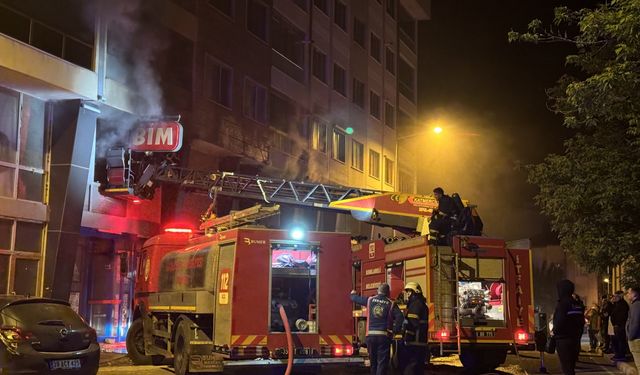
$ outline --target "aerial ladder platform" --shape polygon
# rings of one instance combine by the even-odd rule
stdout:
[[[228,172],[214,172],[191,169],[178,166],[170,159],[156,160],[152,158],[137,159],[132,157],[132,152],[121,148],[108,150],[107,159],[112,158],[108,164],[107,183],[102,186],[101,190],[104,195],[128,198],[152,199],[155,188],[161,183],[177,184],[184,188],[208,192],[213,201],[208,211],[203,217],[203,222],[211,219],[213,206],[218,195],[246,199],[250,199],[268,204],[285,204],[311,207],[345,213],[349,213],[358,220],[379,226],[390,227],[406,234],[428,235],[429,231],[429,222],[433,212],[438,206],[438,202],[433,196],[392,192],[354,187],[239,174]],[[463,204],[476,217],[475,207],[464,200]]]

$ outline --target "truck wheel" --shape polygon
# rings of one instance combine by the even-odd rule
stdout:
[[[165,357],[156,355],[151,356],[145,355],[143,325],[142,319],[138,318],[131,325],[127,333],[126,342],[126,346],[128,355],[134,365],[148,365],[152,364],[156,365],[161,364]]]
[[[176,375],[185,375],[189,374],[188,369],[189,358],[191,350],[190,345],[190,340],[189,323],[183,319],[178,325],[176,332],[174,348],[174,370]]]

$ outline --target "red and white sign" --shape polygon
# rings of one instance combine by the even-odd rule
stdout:
[[[132,130],[130,138],[130,148],[132,151],[145,152],[175,152],[181,149],[183,134],[183,128],[181,124],[175,121],[149,121],[145,122],[139,122],[137,126]]]

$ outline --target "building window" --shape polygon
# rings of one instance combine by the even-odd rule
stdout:
[[[296,5],[301,9],[306,12],[308,11],[308,0],[293,0]]]
[[[362,47],[366,49],[366,29],[365,24],[356,17],[354,17],[353,24],[353,40]]]
[[[376,92],[370,91],[370,115],[377,119],[380,119],[380,96],[375,93]]]
[[[232,18],[233,18],[234,14],[234,1],[232,0],[208,0],[208,4],[215,8],[224,14]]]
[[[396,18],[396,0],[386,0],[386,13],[394,19]]]
[[[43,198],[43,193],[45,165],[44,161],[45,151],[45,103],[32,97],[8,90],[0,89],[0,196],[42,202]]]
[[[384,159],[384,180],[387,185],[393,186],[394,182],[394,162],[385,156]]]
[[[249,0],[247,6],[247,29],[253,34],[260,39],[266,42],[267,41],[268,31],[269,26],[268,25],[269,18],[268,13],[268,8],[264,4],[259,1],[255,0]]]
[[[355,78],[353,78],[353,103],[363,109],[365,108],[365,87],[364,83]]]
[[[305,33],[290,23],[282,16],[276,12],[273,13],[271,28],[271,33],[272,49],[274,50],[301,69],[304,64],[304,45]]]
[[[382,61],[381,52],[381,41],[374,33],[370,33],[370,54],[376,61],[380,62]]]
[[[347,82],[346,79],[346,72],[343,68],[338,65],[334,63],[333,70],[333,87],[335,91],[346,97],[347,96],[346,87]]]
[[[354,140],[352,142],[352,151],[351,166],[356,169],[360,171],[364,170],[363,169],[364,159],[363,151],[364,153],[364,145]]]
[[[327,148],[327,127],[326,123],[319,121],[316,117],[312,121],[311,141],[311,145],[312,149],[326,154]]]
[[[395,110],[394,106],[390,103],[389,102],[385,102],[385,124],[391,128],[395,128]]]
[[[205,77],[205,96],[209,99],[230,109],[232,105],[232,92],[233,80],[232,69],[210,56],[206,56]]]
[[[328,1],[326,0],[313,0],[315,7],[322,11],[324,14],[328,15],[329,13],[328,5]]]
[[[266,123],[267,117],[267,91],[265,87],[246,77],[244,85],[244,91],[243,112],[246,117],[260,123]]]
[[[401,4],[398,8],[398,21],[399,37],[402,42],[409,47],[412,51],[416,52],[416,21]]]
[[[415,73],[415,69],[411,66],[402,58],[400,58],[398,68],[398,84],[399,92],[407,98],[414,102],[415,102],[415,89],[414,85]]]
[[[333,131],[332,144],[332,156],[334,159],[344,163],[346,160],[346,137],[344,133],[340,130],[335,127]]]
[[[313,53],[313,75],[321,81],[327,84],[327,59],[325,54],[316,48],[314,48]]]
[[[395,55],[392,49],[391,49],[387,47],[386,49],[385,58],[386,70],[391,73],[395,75]]]
[[[36,288],[38,279],[38,271],[42,250],[44,231],[44,225],[41,223],[36,223],[6,219],[0,219],[0,294],[8,294],[28,295],[33,296],[37,294]],[[9,279],[10,269],[14,269],[13,275],[13,279]]]
[[[375,151],[370,149],[369,152],[369,175],[374,178],[379,179],[380,177],[380,155],[379,153]]]
[[[334,20],[335,24],[339,26],[342,30],[347,31],[347,5],[340,0],[335,0],[334,7]]]

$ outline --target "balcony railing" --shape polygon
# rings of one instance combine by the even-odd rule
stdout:
[[[38,21],[20,12],[10,8],[4,4],[0,4],[0,33],[30,45],[43,51],[77,65],[88,69],[93,70],[93,45],[82,41],[70,35]]]

